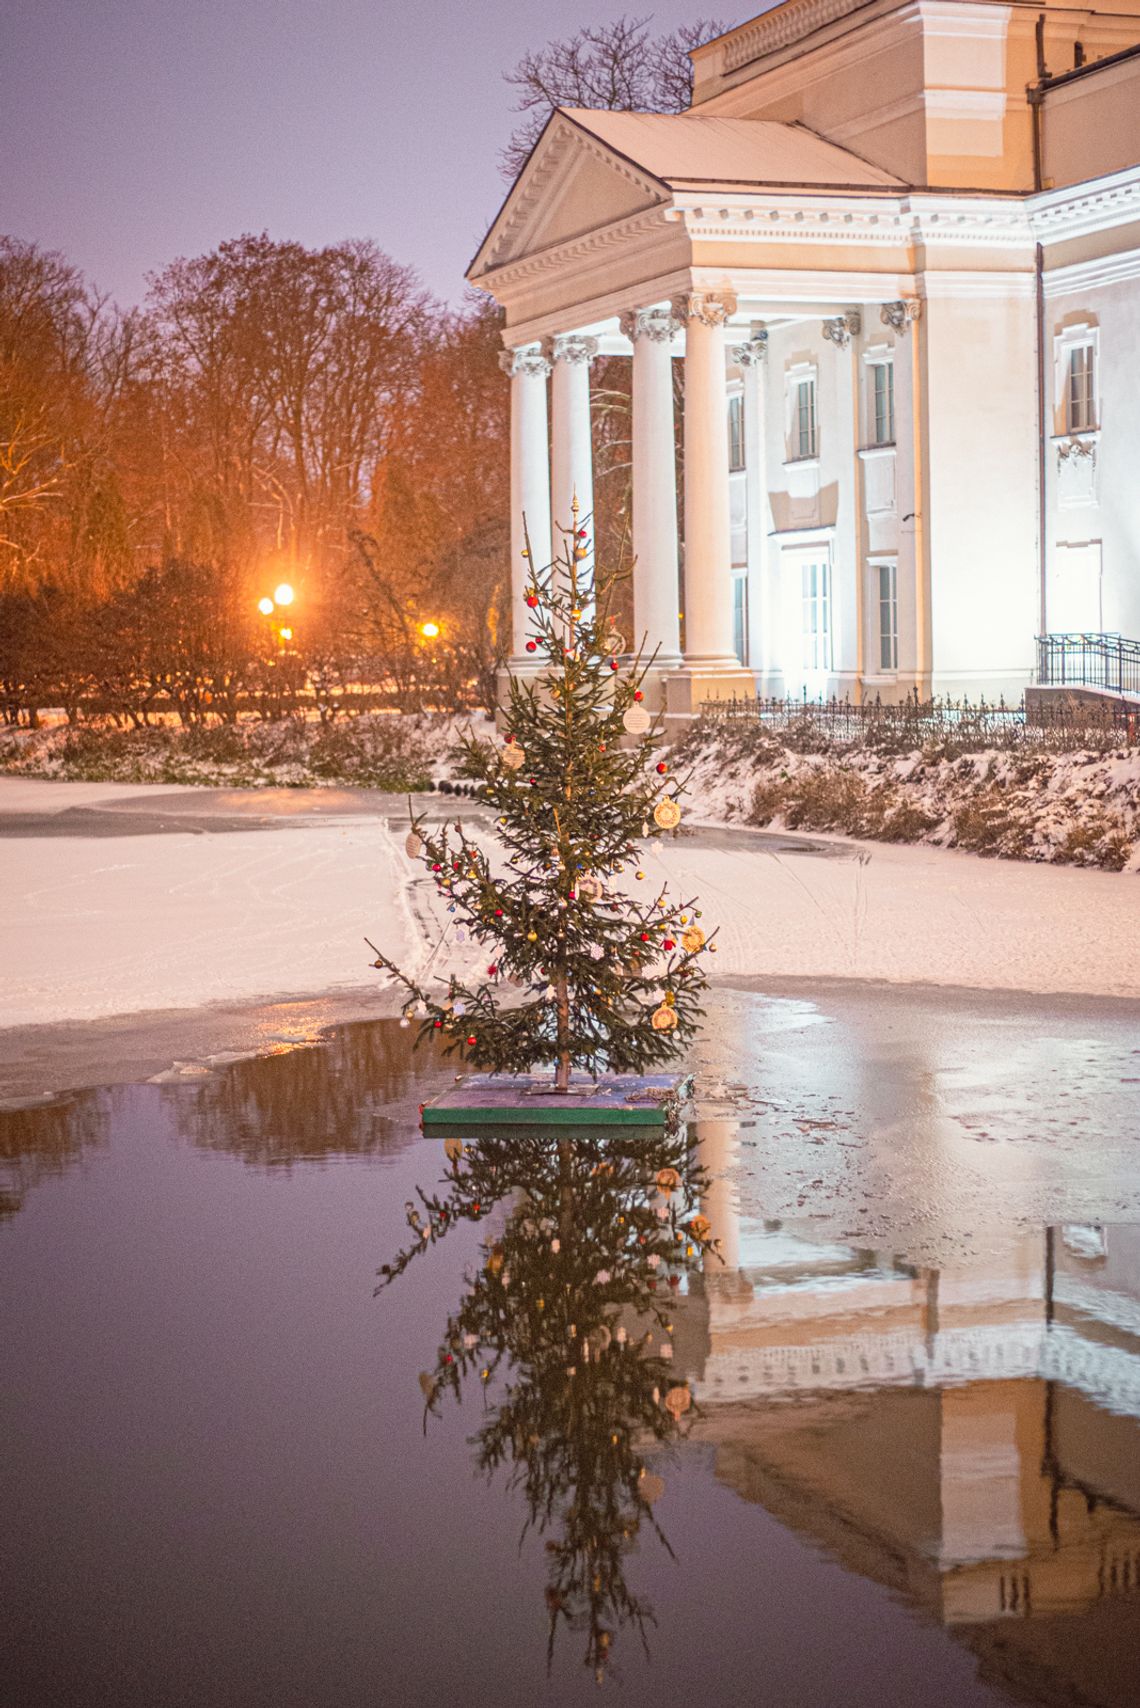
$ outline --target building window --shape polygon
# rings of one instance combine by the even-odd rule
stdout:
[[[897,571],[895,562],[872,565],[872,571],[876,585],[878,608],[879,668],[882,673],[896,673],[898,668],[898,632]]]
[[[796,458],[815,458],[818,454],[818,436],[816,402],[816,382],[814,377],[800,378],[795,383],[794,399],[795,405],[794,414]]]
[[[747,625],[748,608],[747,593],[747,578],[744,574],[733,577],[733,608],[734,652],[739,662],[743,665],[748,663],[748,648]]]
[[[1071,345],[1069,352],[1066,398],[1066,427],[1070,434],[1091,430],[1095,427],[1095,387],[1094,350],[1092,342]]]
[[[729,452],[729,468],[733,473],[745,469],[744,417],[742,393],[730,396],[728,404]]]
[[[873,444],[877,446],[893,445],[895,441],[895,425],[893,361],[877,361],[871,365],[872,391],[871,427]]]
[[[803,636],[803,666],[808,671],[828,671],[831,667],[830,597],[830,564],[826,561],[805,562],[802,566]]]

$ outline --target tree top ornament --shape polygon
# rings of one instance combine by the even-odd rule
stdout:
[[[685,788],[658,752],[661,724],[645,710],[645,680],[654,657],[626,656],[608,611],[614,582],[595,588],[582,572],[590,547],[576,498],[556,561],[533,572],[524,596],[531,617],[527,653],[539,668],[533,673],[511,675],[507,703],[500,707],[502,739],[460,734],[456,752],[459,775],[478,784],[477,797],[493,814],[494,849],[486,853],[458,820],[438,826],[413,813],[407,852],[422,863],[448,914],[444,936],[465,933],[482,949],[479,972],[465,980],[452,976],[441,991],[409,975],[373,945],[376,961],[406,991],[405,1016],[476,1068],[511,1074],[553,1067],[553,1090],[567,1092],[574,1068],[594,1075],[642,1073],[676,1059],[694,1032],[707,982],[702,958],[716,949],[694,899],[673,902],[664,883],[643,900],[642,842],[677,830]]]

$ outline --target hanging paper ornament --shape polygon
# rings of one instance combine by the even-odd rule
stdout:
[[[680,1184],[680,1176],[677,1170],[671,1167],[667,1167],[659,1170],[656,1176],[656,1183],[659,1190],[665,1193],[670,1193],[678,1188]]]
[[[626,650],[626,644],[624,636],[615,629],[610,629],[604,637],[603,644],[605,651],[612,655],[620,654]]]
[[[589,874],[585,874],[577,880],[577,893],[580,898],[587,901],[598,901],[604,896],[604,886],[601,880],[595,876]]]
[[[464,1145],[462,1139],[455,1137],[451,1137],[444,1140],[444,1152],[448,1160],[456,1161],[463,1155]]]
[[[681,940],[683,949],[688,953],[692,954],[698,952],[705,946],[705,934],[700,927],[693,925],[683,932]]]
[[[517,744],[512,744],[503,747],[500,753],[501,763],[510,771],[517,771],[525,764],[525,751]]]
[[[591,945],[589,951],[591,958],[597,961],[604,958],[605,951],[602,945],[596,943]]]
[[[647,838],[651,833],[649,823],[643,822],[641,829],[642,836]]]
[[[664,1403],[666,1409],[676,1421],[689,1410],[692,1402],[692,1397],[688,1385],[671,1387],[666,1393]]]
[[[671,1031],[677,1026],[677,1015],[673,1008],[664,1004],[652,1013],[652,1025],[655,1031]]]
[[[463,945],[467,943],[469,934],[465,926],[458,926],[455,931],[454,936],[454,940],[457,945]]]
[[[405,851],[407,856],[412,859],[419,859],[422,855],[424,847],[422,838],[413,830],[407,836],[405,842]]]
[[[658,827],[665,830],[672,830],[681,822],[681,809],[675,799],[667,798],[658,802],[654,810],[654,820]]]
[[[663,1479],[655,1473],[646,1472],[643,1467],[639,1479],[637,1491],[639,1499],[646,1505],[653,1505],[664,1494],[666,1485]]]
[[[692,1237],[702,1242],[706,1241],[711,1231],[711,1223],[704,1215],[698,1214],[692,1218],[689,1224],[689,1231]]]
[[[623,714],[623,725],[626,731],[633,735],[642,735],[650,728],[651,718],[642,705],[630,705]]]

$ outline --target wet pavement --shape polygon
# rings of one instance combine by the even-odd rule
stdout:
[[[693,1123],[640,1149],[578,1133],[562,1154],[491,1134],[453,1158],[418,1133],[418,1104],[451,1078],[392,1021],[335,1026],[322,1043],[315,1010],[250,1040],[276,1052],[229,1060],[155,1047],[153,1077],[0,1110],[0,1409],[6,1688],[20,1704],[162,1705],[568,1704],[605,1695],[636,1705],[680,1694],[800,1708],[1133,1703],[1140,1669],[1140,1043],[1136,1005],[845,985],[811,990],[716,990],[697,1064],[700,1090]]]

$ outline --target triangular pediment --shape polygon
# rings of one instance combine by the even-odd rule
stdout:
[[[493,269],[573,240],[666,202],[670,192],[659,180],[590,133],[565,113],[555,112],[506,199],[466,275],[473,280]]]

